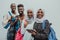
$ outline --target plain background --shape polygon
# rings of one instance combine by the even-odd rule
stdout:
[[[3,20],[3,16],[8,13],[8,10],[10,10],[10,4],[12,3],[16,3],[16,5],[20,4],[24,4],[25,8],[25,15],[26,13],[27,8],[28,9],[32,9],[34,12],[35,15],[36,13],[39,8],[43,9],[44,12],[46,17],[52,24],[52,26],[56,33],[56,35],[58,39],[59,40],[60,40],[60,29],[59,31],[60,27],[60,0],[0,0],[0,40],[6,40],[6,36],[7,30],[3,28],[2,22]]]

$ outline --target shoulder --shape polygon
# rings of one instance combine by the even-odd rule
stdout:
[[[24,23],[28,23],[29,22],[25,19],[24,18]]]
[[[46,22],[49,22],[49,20],[47,19],[43,20]]]
[[[27,27],[28,23],[25,19],[24,22],[24,27]]]
[[[9,13],[7,11],[5,15],[4,13],[4,17],[10,17]]]
[[[45,22],[47,24],[52,25],[52,23],[48,22],[50,21],[46,19]]]
[[[25,20],[27,20],[27,17],[24,17]]]

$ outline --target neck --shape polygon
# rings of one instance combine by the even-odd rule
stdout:
[[[23,18],[19,15],[20,20],[21,20],[25,19]]]
[[[14,14],[16,14],[16,11],[10,11]]]

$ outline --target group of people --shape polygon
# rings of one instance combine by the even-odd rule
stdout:
[[[13,2],[10,6],[11,10],[10,12],[9,10],[7,15],[5,15],[3,21],[4,19],[3,24],[5,25],[4,28],[7,29],[9,27],[7,34],[7,40],[57,40],[56,37],[55,33],[52,27],[51,28],[51,23],[46,19],[44,17],[44,13],[42,9],[38,9],[35,20],[34,18],[34,14],[33,10],[29,9],[27,11],[27,17],[25,17],[24,10],[24,5],[22,4],[17,5],[18,13],[16,11],[16,4],[14,3]]]

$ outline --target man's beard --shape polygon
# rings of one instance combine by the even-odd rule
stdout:
[[[19,14],[20,17],[24,16],[24,12],[22,11],[20,11]]]
[[[24,13],[22,12],[24,11],[21,11],[20,10],[19,15]]]

